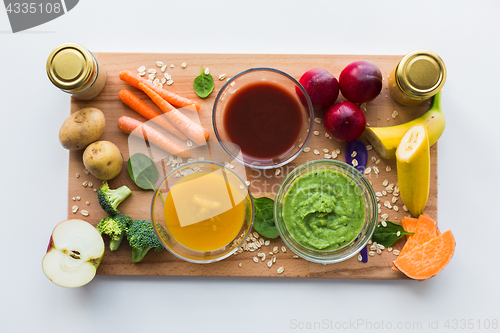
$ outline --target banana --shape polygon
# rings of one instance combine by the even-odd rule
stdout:
[[[426,126],[429,140],[429,145],[431,146],[435,144],[443,133],[445,126],[445,118],[441,108],[441,92],[438,92],[434,97],[430,108],[425,114],[409,122],[399,125],[387,127],[367,127],[364,132],[365,136],[380,157],[388,159],[392,159],[395,158],[396,150],[404,134],[413,126],[421,124]]]
[[[404,135],[397,149],[396,154],[398,181],[401,199],[408,209],[411,214],[416,217],[423,213],[425,207],[429,196],[430,180],[430,158],[429,139],[425,125],[417,125],[410,128]]]

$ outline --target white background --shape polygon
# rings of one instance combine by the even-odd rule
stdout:
[[[72,11],[53,21],[21,33],[11,34],[6,11],[0,8],[0,148],[0,189],[2,263],[0,267],[0,332],[277,332],[312,331],[299,328],[299,323],[330,321],[344,326],[343,332],[365,331],[366,325],[345,326],[358,320],[371,323],[375,328],[390,324],[395,332],[427,332],[429,323],[438,321],[439,331],[482,331],[486,320],[500,320],[500,275],[497,239],[500,232],[498,212],[499,113],[498,94],[500,86],[500,1],[297,1],[287,0],[218,1],[110,1],[82,0]],[[404,281],[349,280],[134,277],[97,276],[88,286],[67,290],[51,283],[42,272],[41,263],[52,228],[66,217],[68,152],[59,145],[57,134],[60,126],[69,113],[69,97],[52,86],[45,74],[45,62],[51,50],[63,42],[79,42],[93,51],[120,52],[137,52],[363,54],[404,54],[416,48],[432,49],[442,57],[448,69],[448,78],[444,88],[442,105],[447,118],[447,127],[439,143],[439,225],[442,230],[452,229],[458,245],[452,262],[436,277],[424,282]],[[445,329],[446,319],[471,320],[475,329]],[[422,330],[397,329],[397,323],[422,322]]]

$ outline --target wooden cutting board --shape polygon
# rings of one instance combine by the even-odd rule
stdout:
[[[100,140],[110,140],[119,147],[126,162],[129,158],[128,137],[117,128],[117,119],[123,115],[145,120],[119,100],[118,93],[121,89],[129,89],[151,106],[156,109],[145,94],[121,81],[118,76],[119,71],[126,69],[136,72],[141,65],[158,70],[157,79],[164,75],[156,65],[157,61],[165,63],[174,83],[165,87],[174,92],[197,101],[202,105],[198,115],[202,125],[211,132],[209,146],[216,142],[211,119],[212,106],[217,93],[225,82],[218,79],[222,73],[228,78],[251,67],[273,67],[284,71],[298,79],[306,71],[313,68],[324,68],[338,78],[341,71],[350,62],[362,59],[371,61],[379,67],[384,77],[382,93],[366,106],[367,123],[371,126],[389,126],[406,122],[424,113],[430,107],[428,102],[416,107],[405,107],[392,100],[387,87],[388,75],[403,56],[333,55],[194,54],[99,53],[95,55],[107,71],[107,83],[102,93],[91,101],[71,100],[71,113],[85,107],[96,107],[104,112],[106,119],[106,128]],[[395,279],[406,278],[402,274],[391,269],[392,262],[397,257],[386,250],[369,258],[368,263],[359,262],[355,257],[341,263],[326,265],[311,263],[302,259],[296,259],[291,251],[282,252],[283,241],[277,239],[255,252],[244,252],[217,263],[207,264],[191,264],[178,259],[165,250],[158,252],[150,251],[142,262],[135,264],[130,261],[131,250],[126,241],[117,252],[108,251],[108,240],[105,236],[107,250],[97,273],[108,275],[218,276],[243,277],[273,277]],[[95,225],[107,214],[99,206],[95,192],[102,182],[85,173],[82,158],[83,151],[69,151],[69,164],[68,218],[81,218]],[[314,123],[314,130],[319,131],[319,135],[313,135],[309,143],[310,152],[301,154],[291,163],[281,169],[281,173],[276,177],[274,171],[263,171],[246,168],[247,179],[251,181],[250,190],[254,196],[274,196],[282,180],[295,167],[309,160],[324,158],[323,149],[333,150],[340,149],[341,153],[336,159],[344,161],[345,145],[327,138],[322,123]],[[150,219],[150,206],[153,192],[139,189],[130,179],[125,164],[121,174],[109,182],[111,188],[127,185],[132,191],[132,195],[119,206],[120,211],[136,219]],[[377,166],[380,171],[378,175],[372,171],[367,177],[376,191],[382,191],[384,179],[390,184],[397,184],[395,160],[381,160],[373,150],[369,152],[368,166]],[[215,89],[209,97],[203,100],[197,97],[192,87],[193,79],[200,74],[200,65],[209,69],[215,80]],[[437,219],[437,144],[431,148],[431,180],[430,195],[426,211],[433,218]],[[397,200],[398,212],[384,207],[384,201],[391,201],[392,194],[381,198],[382,212],[389,214],[389,220],[398,222],[407,214],[403,209],[401,199]],[[275,245],[281,249],[276,255],[276,263],[269,269],[266,264]],[[256,263],[251,259],[260,252],[266,253],[267,260]],[[403,238],[392,248],[401,249],[404,244]],[[169,171],[160,168],[160,180]],[[82,209],[89,212],[87,218],[81,215]],[[278,266],[285,268],[282,274],[277,273]],[[318,112],[314,116],[321,119],[324,112]],[[399,112],[396,118],[391,117],[395,109]],[[72,212],[73,205],[79,208],[77,213]],[[83,186],[84,182],[91,182],[93,186]],[[315,149],[319,151],[319,156],[312,153]],[[193,116],[192,112],[186,111],[186,115]],[[184,61],[188,67],[181,68]],[[386,171],[387,165],[391,168],[390,172]],[[370,161],[373,156],[377,162]]]

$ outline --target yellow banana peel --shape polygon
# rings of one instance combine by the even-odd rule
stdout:
[[[406,132],[396,150],[396,154],[398,182],[401,198],[411,214],[416,217],[423,213],[425,207],[428,199],[430,186],[430,142],[427,129],[425,125],[421,124],[412,127]]]
[[[438,92],[434,97],[430,108],[425,114],[411,121],[400,125],[385,127],[367,127],[364,133],[366,138],[380,157],[387,159],[392,159],[396,157],[396,151],[400,143],[402,138],[409,129],[416,125],[424,125],[427,129],[430,146],[434,145],[443,133],[445,126],[445,118],[441,108],[441,92]]]

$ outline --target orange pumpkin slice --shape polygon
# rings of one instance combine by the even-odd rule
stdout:
[[[408,238],[406,243],[403,248],[400,252],[400,256],[410,251],[417,246],[421,244],[425,243],[434,237],[439,235],[437,226],[435,221],[427,214],[423,213],[418,217],[416,225],[415,233]]]
[[[415,232],[417,227],[417,223],[418,219],[417,218],[409,217],[404,217],[401,221],[401,225],[405,231],[410,232]],[[406,235],[406,238],[409,239],[409,238],[414,235]]]
[[[451,231],[449,230],[435,237],[423,244],[418,245],[409,252],[402,256],[401,255],[393,262],[397,269],[412,279],[423,280],[430,278],[438,274],[450,261],[454,253],[456,245],[454,237]]]

